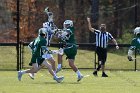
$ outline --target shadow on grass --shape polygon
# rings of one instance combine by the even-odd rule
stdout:
[[[44,84],[75,84],[73,85],[77,84],[81,84],[81,82],[64,82],[58,83],[54,81],[55,82],[44,82]],[[38,82],[34,83],[35,84],[41,84],[41,82],[36,83]]]

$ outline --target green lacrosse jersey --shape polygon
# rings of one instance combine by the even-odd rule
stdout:
[[[71,34],[68,40],[66,40],[66,43],[76,44],[75,36],[74,35],[74,31],[75,31],[74,27],[71,27],[67,29],[71,29],[66,31],[70,31],[70,35]]]
[[[135,39],[134,37],[131,43],[131,46],[135,46],[135,48],[140,50],[140,36],[137,36]]]
[[[76,42],[74,34],[74,30],[75,31],[74,27],[71,27],[69,28],[65,31],[69,32],[69,39],[65,40],[65,47],[62,49],[64,49],[64,53],[65,53],[67,57],[65,58],[70,59],[75,59],[75,57],[77,53],[77,49]]]
[[[40,36],[38,36],[34,41],[34,47],[32,51],[32,54],[37,57],[41,57],[43,53],[42,52],[41,46],[46,46],[47,42],[46,39]]]

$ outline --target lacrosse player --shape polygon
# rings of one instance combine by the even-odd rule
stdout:
[[[56,73],[55,62],[55,61],[52,54],[57,54],[62,55],[63,54],[63,50],[62,52],[59,48],[59,50],[51,50],[50,52],[46,52],[42,57],[49,61],[51,63],[53,71]],[[51,42],[52,35],[54,35],[54,31],[52,30],[51,29],[48,23],[50,22],[47,22],[43,23],[43,29],[45,29],[46,35],[47,46],[46,44],[48,50],[48,46],[50,45],[50,40]],[[30,78],[33,79],[34,79],[35,75],[34,77],[34,73],[29,73]],[[40,66],[39,69],[44,68]],[[52,33],[52,31],[53,31],[53,32]],[[31,43],[32,45],[32,42]],[[29,45],[30,47],[30,44]]]
[[[128,56],[127,57],[129,61],[133,61],[134,58],[132,57],[133,53],[135,50],[135,49],[139,51],[140,49],[140,27],[136,27],[134,30],[134,35],[135,33],[136,37],[132,39],[131,45],[128,51]]]
[[[44,12],[46,13],[48,17],[48,21],[43,23],[43,28],[47,30],[45,30],[46,32],[46,36],[47,46],[50,46],[50,43],[52,38],[55,34],[58,29],[54,23],[53,20],[53,13],[49,11],[49,7],[46,7]],[[52,55],[53,54],[47,53],[43,55],[44,58],[48,60],[51,64],[54,72],[56,72],[55,63],[55,61]],[[34,73],[29,73],[29,76],[32,78],[30,79],[34,79]],[[40,69],[42,68],[41,66]]]
[[[76,54],[77,54],[77,47],[74,34],[75,29],[74,31],[73,21],[71,20],[65,20],[63,24],[63,29],[59,35],[58,36],[63,42],[64,46],[63,49],[65,56],[66,54],[66,59],[68,59],[69,65],[72,69],[75,73],[76,72],[78,78],[77,81],[80,81],[83,77],[83,76],[76,66],[75,65],[74,63]]]
[[[48,39],[48,45],[50,45],[50,43],[52,36],[56,34],[57,30],[58,32],[59,30],[55,24],[54,25],[53,18],[53,14],[54,13],[50,12],[49,7],[46,7],[44,12],[46,13],[48,17],[48,21],[44,23],[43,22],[43,27],[50,29],[49,30],[48,36],[49,35],[47,39]],[[60,50],[61,53],[58,53],[58,64],[56,72],[59,72],[61,70],[62,66],[62,58],[63,50],[61,44],[63,43],[60,43],[60,47],[61,46],[59,50]],[[56,37],[57,37],[57,36],[56,35]]]
[[[64,78],[63,76],[59,77],[57,76],[53,70],[51,65],[44,59],[46,58],[43,58],[43,54],[49,51],[48,50],[46,47],[47,43],[46,38],[46,29],[44,28],[40,28],[39,31],[39,35],[34,41],[32,44],[32,55],[31,62],[28,64],[32,66],[32,68],[28,70],[18,71],[18,80],[21,81],[22,75],[26,73],[36,73],[38,72],[40,68],[39,69],[39,65],[42,66],[46,66],[48,69],[50,73],[53,77],[53,79],[57,81],[59,84]]]

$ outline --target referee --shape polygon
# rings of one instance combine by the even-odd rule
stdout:
[[[94,76],[97,76],[97,73],[100,69],[101,67],[102,71],[102,77],[108,77],[108,76],[105,72],[105,64],[107,57],[107,49],[108,41],[110,40],[116,45],[116,49],[119,49],[119,47],[116,41],[110,33],[106,31],[106,25],[105,24],[101,24],[100,27],[100,28],[101,29],[97,30],[93,28],[92,29],[90,18],[87,18],[89,30],[94,33],[95,33],[96,37],[96,52],[98,56],[98,59],[99,63],[98,67],[93,73]]]

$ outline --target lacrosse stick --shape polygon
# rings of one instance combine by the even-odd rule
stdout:
[[[63,55],[63,49],[61,48],[58,50],[47,50],[42,53],[46,54],[58,54]]]

